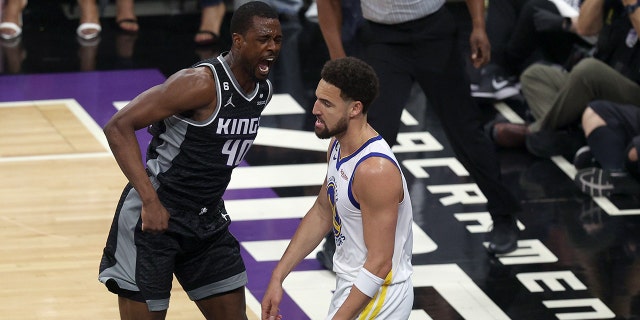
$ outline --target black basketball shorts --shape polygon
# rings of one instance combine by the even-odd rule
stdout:
[[[247,277],[238,242],[228,229],[230,222],[222,200],[213,209],[207,210],[184,211],[174,208],[167,208],[171,215],[168,230],[160,234],[152,234],[141,231],[141,214],[142,203],[138,194],[131,185],[127,185],[120,199],[104,250],[99,270],[99,280],[106,285],[109,290],[123,297],[142,302],[146,302],[150,311],[159,311],[168,309],[173,273],[192,300],[199,300],[213,295],[230,291],[246,285]]]

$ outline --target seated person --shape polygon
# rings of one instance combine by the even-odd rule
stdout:
[[[522,91],[535,122],[527,125],[505,124],[512,126],[526,127],[526,130],[502,130],[503,124],[495,123],[492,133],[495,143],[501,146],[514,141],[526,141],[527,150],[536,156],[545,157],[561,154],[571,159],[577,150],[584,144],[584,136],[580,126],[581,115],[590,101],[602,99],[625,104],[640,105],[640,49],[634,25],[640,26],[640,10],[636,10],[630,15],[625,14],[625,6],[618,0],[585,0],[581,8],[581,17],[592,16],[591,23],[578,24],[579,33],[588,34],[598,32],[598,39],[594,58],[584,58],[569,71],[553,66],[537,63],[527,68],[520,77]],[[589,14],[582,14],[583,10],[590,10]],[[638,22],[632,24],[631,19]]]
[[[566,0],[555,0],[569,10],[574,11],[576,16],[570,18],[563,16],[554,1],[544,0],[490,0],[487,12],[487,32],[492,45],[492,62],[479,71],[479,78],[476,85],[472,85],[472,96],[480,98],[493,98],[500,100],[519,94],[519,90],[517,78],[527,66],[537,61],[546,61],[554,64],[571,66],[572,56],[586,54],[593,45],[594,37],[584,38],[576,34],[576,26],[578,10],[577,4],[573,7],[565,2],[579,2]]]
[[[633,105],[619,104],[603,100],[598,100],[590,103],[582,115],[582,125],[588,145],[578,151],[573,163],[578,171],[574,180],[580,190],[593,196],[607,196],[613,194],[640,194],[640,184],[637,180],[639,171],[638,155],[637,151],[640,147],[640,108]]]

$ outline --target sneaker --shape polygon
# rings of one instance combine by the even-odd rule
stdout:
[[[489,232],[488,237],[489,244],[487,247],[487,251],[492,254],[505,254],[513,251],[517,249],[517,242],[519,234],[519,231],[515,217],[511,216],[503,217],[495,218],[492,230]]]
[[[640,183],[626,172],[618,171],[614,171],[598,168],[587,168],[578,171],[574,179],[575,183],[581,191],[595,197],[605,197],[614,194],[640,194]]]
[[[589,146],[584,146],[579,149],[574,156],[573,160],[573,164],[575,168],[579,170],[592,167],[600,167],[599,163],[598,163],[593,155]]]
[[[506,76],[500,67],[496,65],[488,65],[481,70],[479,83],[471,85],[471,96],[479,98],[486,98],[499,100],[503,100],[519,94],[520,92],[520,86],[516,76]]]
[[[586,144],[586,139],[581,130],[573,130],[553,131],[544,130],[527,134],[525,143],[528,151],[532,154],[542,158],[548,158],[552,156],[560,155],[570,160],[572,160],[579,149]]]

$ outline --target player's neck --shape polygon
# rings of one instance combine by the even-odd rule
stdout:
[[[337,138],[340,144],[341,152],[341,158],[347,157],[358,150],[363,145],[369,140],[378,134],[365,122],[365,123],[350,126],[345,134],[341,137]]]
[[[231,50],[224,58],[232,73],[234,77],[246,95],[249,95],[254,90],[256,85],[256,81],[254,78],[247,74],[245,70],[240,66],[238,58],[234,54]]]

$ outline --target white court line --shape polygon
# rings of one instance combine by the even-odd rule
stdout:
[[[412,116],[410,112],[405,109],[403,109],[403,111],[401,115],[401,122],[406,126],[414,126],[419,124],[419,122]]]
[[[266,127],[259,127],[258,134],[254,142],[254,145],[288,148],[299,150],[304,150],[324,152],[326,153],[329,147],[330,139],[318,139],[314,132]]]
[[[509,122],[519,124],[523,124],[525,123],[523,119],[506,104],[503,102],[496,102],[494,105],[497,111],[501,113]]]
[[[10,102],[4,102],[0,103],[0,108],[17,107],[47,107],[56,104],[62,104],[66,106],[104,148],[104,152],[75,153],[61,154],[54,154],[30,156],[0,157],[0,163],[5,162],[34,161],[69,159],[92,158],[112,156],[106,139],[101,128],[78,102],[74,99],[52,99],[50,100],[22,101]]]
[[[608,214],[612,216],[625,215],[636,215],[640,214],[640,209],[620,209],[607,198],[605,197],[592,197],[593,200]],[[494,104],[494,106],[498,112],[499,112],[508,120],[513,123],[517,123],[524,124],[524,120],[517,115],[508,105],[502,102],[498,102]],[[576,171],[575,167],[562,156],[554,156],[550,158],[572,181],[575,177]]]

